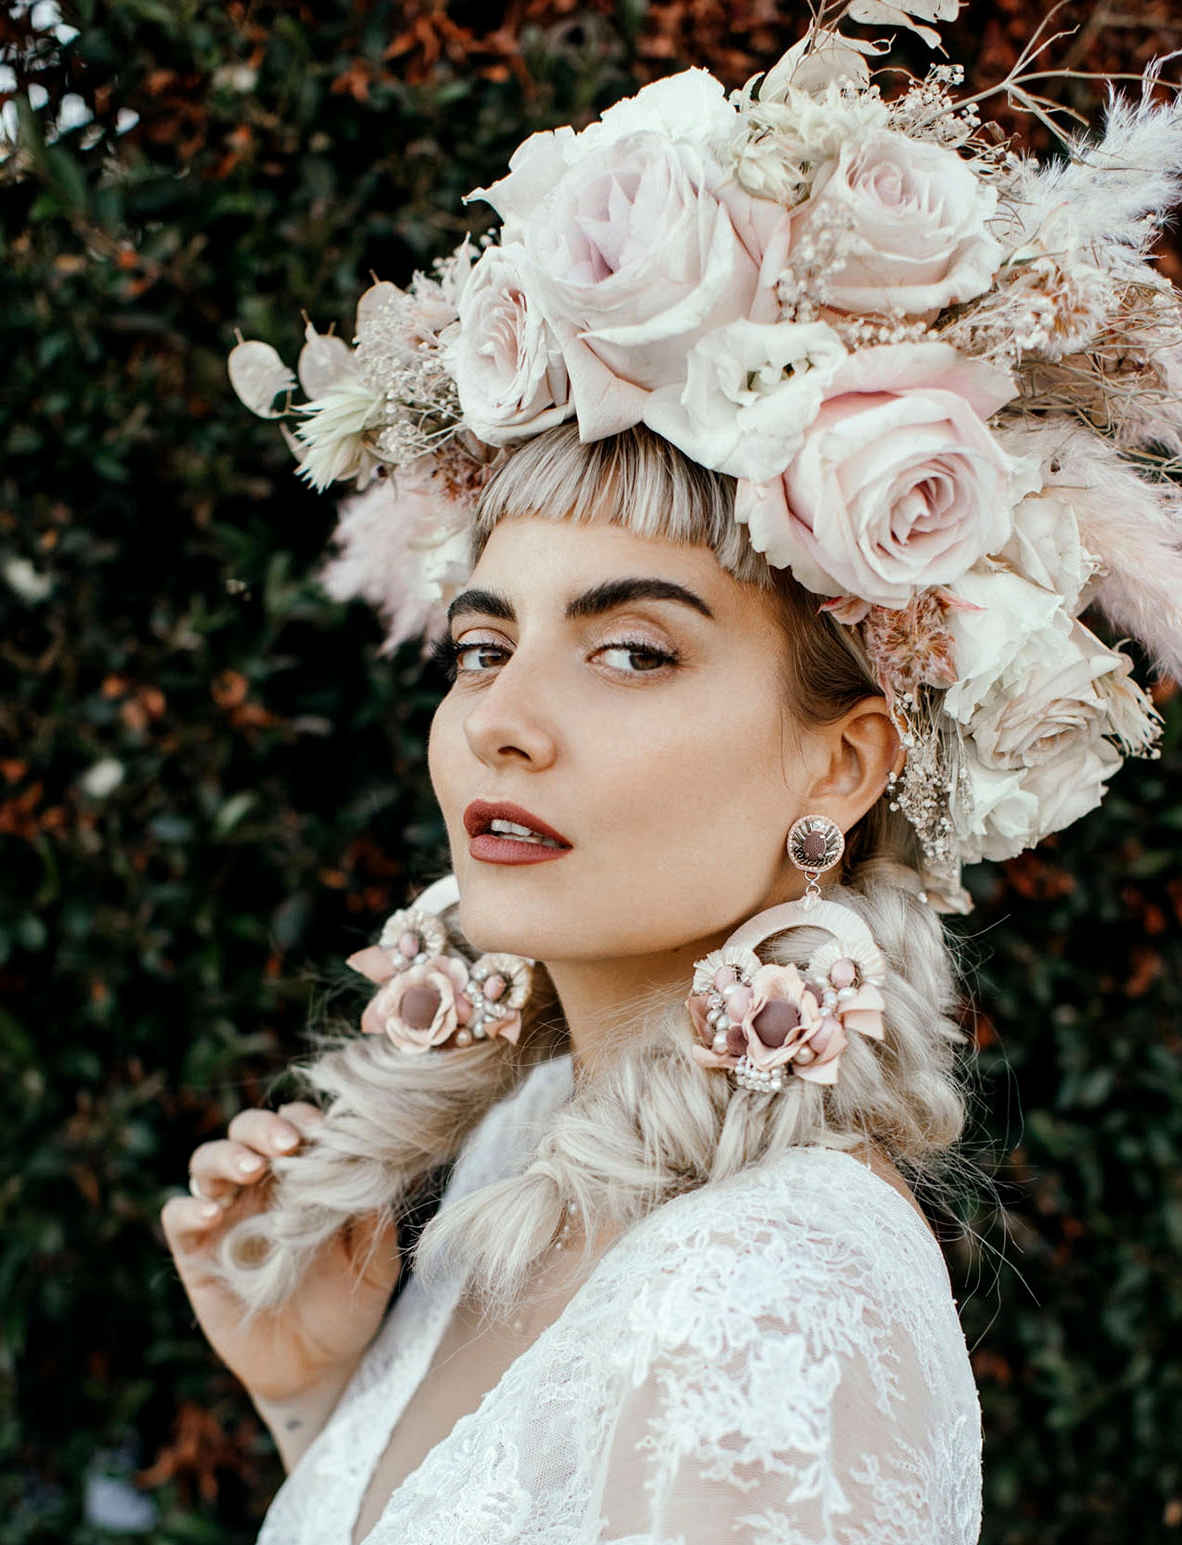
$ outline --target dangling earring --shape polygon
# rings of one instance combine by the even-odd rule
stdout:
[[[789,830],[786,843],[787,853],[791,862],[806,875],[808,883],[801,902],[807,908],[822,898],[818,881],[819,875],[834,867],[840,860],[845,849],[845,838],[839,826],[825,815],[809,815],[798,818]]]
[[[822,899],[818,876],[837,865],[846,845],[840,828],[826,816],[808,815],[795,821],[787,837],[787,856],[809,879],[802,899],[767,909],[739,927],[722,948],[695,964],[693,987],[685,1003],[695,1030],[694,1058],[705,1068],[729,1071],[739,1086],[761,1092],[782,1092],[793,1077],[822,1084],[834,1084],[850,1030],[880,1041],[883,1037],[885,962],[866,924],[850,907]],[[800,926],[817,927],[831,936],[812,953],[806,970],[761,962],[754,950],[772,936]]]
[[[419,906],[396,911],[385,923],[378,943],[348,957],[347,964],[380,988],[363,1013],[361,1027],[364,1033],[384,1034],[395,1048],[410,1055],[469,1046],[476,1042],[498,1038],[516,1044],[522,1027],[522,1010],[530,993],[532,961],[503,952],[482,955],[475,963],[447,947],[447,930],[436,913]]]

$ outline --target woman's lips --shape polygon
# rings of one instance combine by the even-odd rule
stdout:
[[[493,802],[478,800],[470,804],[464,812],[463,821],[470,838],[469,855],[480,861],[505,865],[535,864],[562,857],[572,849],[570,842],[547,823],[520,806],[510,802]]]

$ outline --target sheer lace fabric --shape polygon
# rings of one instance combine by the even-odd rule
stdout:
[[[901,1196],[854,1158],[824,1148],[800,1148],[765,1167],[670,1202],[627,1233],[608,1251],[562,1313],[392,1495],[365,1545],[771,1545],[969,1545],[977,1539],[980,1509],[980,1427],[976,1394],[942,1256],[917,1214]],[[366,1486],[455,1309],[462,1283],[411,1281],[364,1359],[331,1421],[274,1499],[259,1545],[347,1545]],[[569,1066],[562,1061],[536,1070],[516,1095],[491,1112],[457,1165],[444,1203],[523,1166],[542,1122],[569,1090]]]

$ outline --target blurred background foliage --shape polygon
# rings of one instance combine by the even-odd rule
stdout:
[[[10,1],[0,22],[0,111],[8,141],[0,171],[0,656],[0,1543],[248,1542],[280,1472],[249,1403],[203,1347],[162,1250],[155,1216],[194,1144],[271,1090],[343,957],[443,858],[442,832],[424,776],[422,744],[438,686],[412,651],[381,660],[375,620],[326,601],[313,580],[333,514],[296,479],[279,435],[238,408],[224,374],[235,327],[295,358],[303,311],[346,332],[369,271],[401,282],[483,217],[460,204],[532,129],[588,117],[644,80],[696,62],[736,86],[798,36],[806,8],[796,0],[270,0]],[[1170,1540],[1182,1537],[1182,1023],[1178,1012],[1182,974],[1182,712],[1170,683],[1155,690],[1169,724],[1164,759],[1125,768],[1102,812],[1038,852],[973,878],[979,908],[960,928],[977,1002],[968,1022],[979,1049],[977,1148],[999,1191],[969,1217],[975,1234],[947,1246],[985,1403],[988,1545]],[[1079,71],[1123,72],[1182,45],[1182,22],[1168,0],[1064,9],[1052,61]],[[976,88],[999,79],[1048,8],[1015,0],[971,0],[948,40]],[[1085,79],[1059,83],[1058,97],[1094,114],[1103,89]]]

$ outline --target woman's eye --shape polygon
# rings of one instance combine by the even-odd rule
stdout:
[[[503,664],[508,652],[503,646],[485,642],[456,643],[453,652],[454,665],[457,674],[475,674],[494,669]]]
[[[612,669],[627,673],[639,673],[652,672],[677,663],[677,656],[666,650],[650,645],[638,643],[622,642],[605,646],[597,652],[597,657],[601,663]]]
[[[481,674],[502,665],[509,652],[504,645],[487,640],[469,641],[459,641],[446,636],[437,642],[433,650],[435,661],[454,682],[456,676]]]

